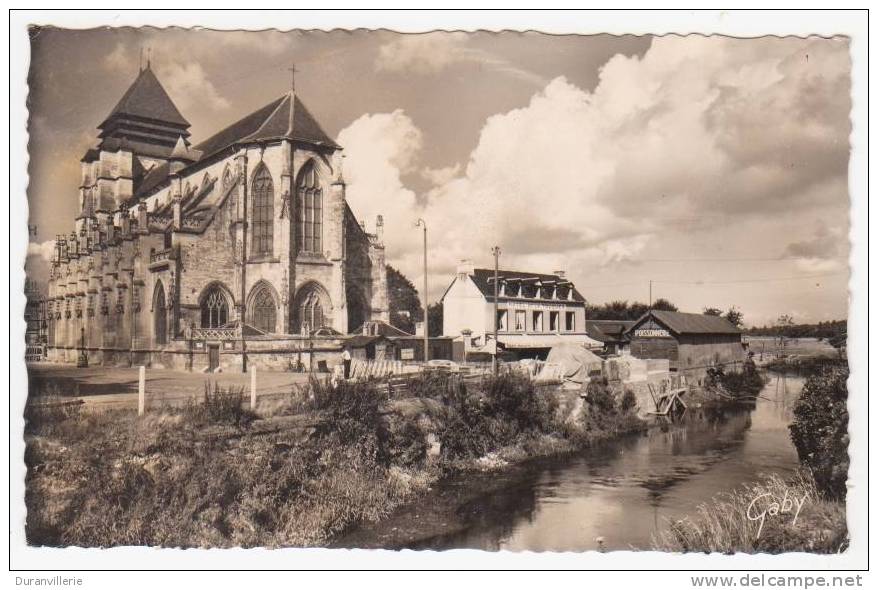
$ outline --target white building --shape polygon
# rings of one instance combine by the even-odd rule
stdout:
[[[562,343],[577,343],[600,349],[602,344],[587,336],[585,318],[585,299],[560,270],[550,274],[504,270],[499,270],[499,278],[496,319],[499,342],[503,348],[516,352],[520,358],[544,357],[550,348]],[[479,348],[493,341],[494,299],[494,269],[477,269],[465,262],[459,266],[456,276],[443,296],[443,336],[464,337],[468,347]]]

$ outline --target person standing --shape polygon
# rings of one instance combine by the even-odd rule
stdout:
[[[351,355],[348,348],[344,348],[342,353],[342,357],[344,372],[344,379],[346,380],[350,378]]]

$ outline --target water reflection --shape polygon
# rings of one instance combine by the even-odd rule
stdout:
[[[754,406],[720,410],[691,409],[683,422],[652,429],[647,434],[625,438],[577,456],[535,461],[496,473],[470,475],[444,482],[425,498],[401,509],[384,522],[358,529],[339,541],[337,546],[427,549],[475,548],[486,550],[580,551],[598,549],[597,539],[602,537],[605,549],[648,549],[652,535],[670,519],[684,517],[719,492],[731,490],[765,473],[788,474],[797,467],[796,455],[787,431],[793,402],[801,389],[801,379],[771,380]]]

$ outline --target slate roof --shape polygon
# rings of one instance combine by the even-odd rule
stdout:
[[[635,321],[617,320],[586,320],[586,331],[589,336],[594,339],[603,342],[617,342],[623,340],[626,331],[634,325]]]
[[[230,125],[202,142],[188,149],[188,153],[200,160],[217,153],[236,143],[273,139],[287,138],[338,149],[340,148],[322,129],[298,97],[291,93],[287,93]],[[149,195],[169,178],[169,166],[166,162],[152,168],[135,187],[133,202]]]
[[[101,124],[101,128],[112,118],[125,115],[166,122],[185,127],[190,127],[189,123],[181,114],[151,69],[148,67],[139,73],[137,78],[128,89],[113,109],[105,121]]]
[[[689,313],[654,310],[650,310],[638,319],[628,331],[632,331],[651,316],[659,323],[663,325],[676,334],[739,334],[743,332],[723,317],[694,313]]]
[[[544,283],[551,282],[565,284],[573,288],[573,301],[584,303],[585,299],[575,288],[572,283],[553,274],[545,274],[528,272],[505,270],[500,269],[498,272],[499,279],[528,280],[540,281]],[[494,269],[486,269],[476,268],[469,276],[482,294],[488,298],[493,298],[494,292],[493,280],[494,274]]]
[[[195,149],[201,151],[205,156],[209,156],[235,143],[268,139],[287,138],[335,148],[340,148],[323,130],[295,93],[287,93],[239,120],[195,146]]]

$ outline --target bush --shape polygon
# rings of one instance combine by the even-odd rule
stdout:
[[[445,389],[444,402],[446,408],[445,427],[439,434],[443,458],[452,460],[477,458],[501,447],[534,435],[560,432],[561,426],[557,420],[558,402],[556,396],[536,388],[529,377],[513,373],[506,373],[486,380],[476,389],[472,391],[461,381]]]
[[[765,381],[752,359],[747,359],[743,364],[742,371],[726,373],[721,365],[707,369],[707,375],[706,386],[711,387],[720,386],[733,397],[752,397],[757,396],[765,385]]]
[[[200,404],[191,400],[186,405],[183,410],[183,417],[193,425],[220,424],[229,424],[237,426],[242,426],[252,421],[257,416],[252,412],[244,407],[245,396],[243,388],[229,388],[225,390],[215,383],[205,382],[202,401]]]
[[[832,498],[843,500],[846,496],[846,483],[849,464],[848,447],[848,414],[846,403],[848,394],[846,382],[850,371],[846,365],[829,366],[807,378],[801,394],[794,407],[794,419],[790,427],[791,436],[801,462],[812,470],[818,488]]]
[[[625,413],[632,411],[636,407],[637,403],[636,397],[632,390],[628,389],[625,389],[621,402],[620,407],[622,412]]]

